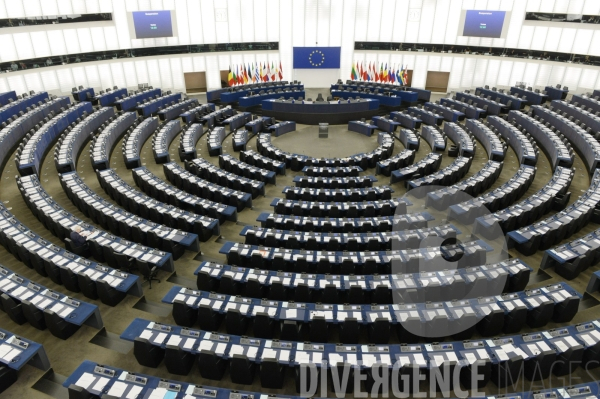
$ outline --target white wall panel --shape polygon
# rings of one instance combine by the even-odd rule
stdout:
[[[554,8],[553,12],[556,13],[567,13],[569,6],[569,4],[570,0],[555,0]]]
[[[592,15],[596,15],[600,14],[600,2],[596,0],[585,0],[584,6],[583,7],[582,14]]]
[[[194,70],[195,72],[199,72],[206,71],[206,66],[205,57],[203,56],[194,56],[193,59]]]
[[[435,5],[435,9],[434,24],[433,22],[431,41],[433,43],[444,43],[445,38],[446,34],[446,28],[448,20],[448,14],[450,6],[450,0],[446,0],[442,1],[438,1]]]
[[[574,42],[575,35],[576,33],[576,29],[567,28],[563,28],[562,31],[560,40],[557,51],[562,52],[571,52]]]
[[[530,48],[533,50],[543,50],[545,44],[548,31],[548,27],[544,26],[535,26],[533,36],[532,36]],[[522,32],[523,34],[523,29]]]
[[[60,87],[58,81],[57,75],[55,70],[46,70],[48,71],[41,70],[40,74],[44,87],[35,91],[44,91],[42,90],[51,91],[60,90]]]
[[[448,89],[455,91],[460,89],[460,83],[462,79],[462,74],[464,61],[464,57],[456,57],[453,61],[448,83]]]
[[[290,1],[280,2],[280,21],[279,19],[280,39],[279,53],[284,79],[285,80],[290,80],[291,76],[293,55],[292,50],[292,35],[293,23],[292,4]],[[352,15],[352,19],[354,19],[354,15]],[[342,59],[343,61],[343,54]]]
[[[101,12],[100,5],[100,0],[85,0],[85,6],[87,13],[99,13]]]
[[[30,37],[32,41],[35,57],[44,57],[49,56],[53,53],[51,51],[47,33],[44,31],[35,31],[30,33]]]
[[[115,27],[111,27],[109,26],[103,28],[104,36],[107,51],[108,50],[117,50],[121,47],[119,47],[119,43],[117,31]]]
[[[73,14],[74,13],[72,5],[71,0],[57,0],[58,8],[58,14],[65,15]]]
[[[462,0],[451,0],[449,11],[447,15],[447,19],[445,39],[445,43],[450,44],[456,44],[458,35],[462,35],[462,32],[458,33],[459,27],[460,17],[462,6]]]
[[[596,56],[600,55],[600,30],[595,30],[594,33],[590,43],[589,49],[591,55],[596,55]]]
[[[125,86],[128,87],[136,87],[139,82],[137,75],[134,61],[127,61],[129,62],[124,62],[122,63],[122,67],[125,79]]]
[[[384,29],[381,25],[381,17],[382,13],[383,1],[381,0],[369,0],[368,17],[366,39],[368,41],[380,41],[380,31]]]
[[[83,14],[87,13],[86,4],[85,0],[71,0],[72,8],[74,14]]]
[[[58,7],[56,0],[45,0],[40,3],[42,10],[42,14],[45,15],[57,15],[59,14]],[[0,5],[0,11],[2,7]],[[0,17],[2,17],[1,14]]]
[[[394,21],[395,9],[397,3],[393,0],[383,0],[382,7],[380,26],[379,35],[379,40],[383,42],[390,42],[392,41]],[[402,6],[402,4],[398,2],[398,6]]]
[[[329,36],[330,32],[331,10],[331,0],[318,0],[317,15],[317,19],[316,40],[319,44],[319,46],[330,46],[330,38]]]
[[[158,60],[159,65],[161,82],[161,88],[168,89],[173,89],[173,83],[170,64],[170,60],[167,58],[162,58]],[[215,72],[220,75],[218,65]],[[213,72],[214,74],[214,69]]]
[[[562,32],[562,28],[552,27],[548,29],[548,32],[545,41],[544,50],[547,51],[553,51],[551,52],[557,51],[561,36]]]
[[[5,2],[7,0],[0,0],[0,18],[4,19],[8,18],[8,14],[6,9]],[[6,85],[6,79],[2,79],[2,83],[3,81]]]
[[[85,73],[85,68],[81,66],[76,66],[78,67],[74,67],[70,70],[72,71],[73,80],[75,84],[73,87],[83,86],[84,87],[90,87],[87,81],[87,77]]]
[[[24,12],[25,16],[32,17],[38,17],[43,15],[40,0],[22,0]]]
[[[23,75],[15,75],[13,76],[9,76],[7,79],[8,83],[12,90],[13,90],[18,94],[26,93],[27,91],[27,86],[24,78]]]
[[[295,47],[300,46],[304,46],[304,26],[305,20],[304,16],[305,12],[305,0],[292,0],[292,13],[293,27],[292,31],[293,45]]]
[[[71,88],[77,85],[74,82],[72,74],[71,69],[57,69],[56,72],[58,79],[60,90],[63,92],[70,92]]]
[[[304,33],[304,41],[305,45],[315,46],[318,41],[317,35],[318,23],[318,0],[305,0],[304,21],[305,26]]]
[[[517,81],[518,82],[522,82],[524,81],[529,85],[533,84],[533,82],[525,81],[524,79],[524,75],[526,64],[525,62],[514,62],[512,68],[510,77],[509,82],[510,85],[515,85]]]
[[[217,56],[211,55],[205,57],[206,67],[206,72],[207,86],[211,88],[217,88],[221,86],[220,79],[220,74],[218,70],[218,64]]]
[[[526,12],[539,12],[542,0],[528,0],[526,1],[527,5],[526,8]]]
[[[343,15],[344,10],[344,3],[339,1],[332,1],[330,5],[331,9],[331,16],[329,26],[329,46],[341,46],[342,40],[342,26],[343,18],[339,17],[339,16]],[[385,32],[389,32],[389,37],[385,40],[391,41],[392,29],[389,29]],[[387,1],[394,1],[392,0],[384,0]],[[388,26],[392,26],[391,24]]]
[[[111,89],[114,85],[120,88],[126,87],[127,83],[123,69],[123,64],[122,62],[120,63],[110,63],[110,67],[112,78],[112,84]]]
[[[481,87],[488,83],[485,80],[486,73],[489,60],[486,58],[478,58],[476,63],[475,70],[473,76],[472,83],[472,87]]]
[[[413,69],[412,81],[411,83],[413,87],[420,88],[425,88],[427,75],[427,68],[428,58],[425,54],[416,56],[415,66]]]
[[[176,35],[178,36],[179,44],[183,45],[190,44],[189,24],[187,4],[187,0],[176,0],[175,4],[177,23],[177,31]],[[230,24],[230,29],[232,26]]]
[[[193,59],[190,57],[184,57],[181,59],[182,67],[182,72],[185,73],[191,72],[195,72],[194,70]]]
[[[340,77],[350,76],[351,64],[353,59],[354,51],[354,42],[356,39],[354,35],[357,9],[357,0],[348,0],[343,2],[344,4],[344,14],[342,29],[342,35],[341,62]],[[362,2],[362,0],[358,0],[358,4]]]
[[[427,70],[430,71],[440,71],[441,62],[442,56],[430,55],[428,58]]]
[[[535,85],[537,72],[539,67],[539,63],[526,63],[526,65],[522,80],[523,81],[528,82],[528,84],[532,86]]]
[[[30,36],[28,32],[18,33],[13,35],[14,43],[17,51],[18,59],[27,59],[34,58],[35,56]]]
[[[593,89],[598,78],[599,70],[590,68],[583,68],[578,85],[578,89]]]
[[[511,48],[516,47],[519,40],[520,31],[525,17],[525,9],[527,2],[520,0],[518,0],[513,3],[513,8],[511,14],[510,21],[504,21],[509,23],[505,44],[506,47]]]
[[[26,86],[28,91],[32,90],[37,91],[42,87],[43,87],[43,84],[40,73],[30,73],[25,75],[24,74],[24,78]]]
[[[513,65],[514,62],[509,60],[504,60],[500,62],[500,67],[498,73],[498,77],[495,83],[499,86],[509,86],[514,84],[516,82],[511,82],[510,79],[511,74]]]
[[[120,1],[115,1],[113,8],[114,9],[113,16],[113,20],[117,31],[117,35],[119,42],[119,47],[122,49],[129,48],[132,46],[131,41],[125,9],[126,6],[124,2]]]
[[[551,71],[548,80],[547,84],[550,85],[555,85],[558,83],[563,84],[563,80],[565,76],[566,67],[562,65],[558,65],[554,64],[556,65],[552,65]],[[575,81],[574,85],[576,85],[577,81]],[[578,80],[579,76],[578,74],[577,79]],[[567,84],[566,84],[568,86],[572,86]]]
[[[440,71],[445,72],[449,72],[451,71],[452,65],[453,57],[449,56],[443,56],[440,65]]]
[[[517,46],[519,48],[529,49],[530,47],[534,32],[534,27],[532,26],[523,26],[521,30],[521,33]]]
[[[465,58],[463,66],[462,75],[460,85],[461,88],[468,88],[473,86],[472,82],[475,71],[476,62],[476,58]]]
[[[0,77],[0,92],[6,92],[11,90],[6,78],[2,77]]]
[[[138,82],[139,83],[147,83],[150,85],[149,75],[148,72],[147,63],[144,59],[139,61],[135,61],[135,69]]]
[[[8,18],[20,18],[25,16],[25,13],[22,1],[14,1],[13,0],[5,2],[5,5]]]
[[[267,21],[275,21],[275,23],[269,22],[267,31],[268,41],[279,41],[280,6],[280,2],[277,0],[267,0]],[[337,13],[336,15],[341,15],[341,13]]]
[[[395,8],[395,15],[394,19],[392,41],[395,42],[405,42],[405,27],[408,15],[408,9],[405,5],[405,2],[397,4]],[[359,41],[358,39],[355,40]]]
[[[94,47],[91,35],[89,28],[80,28],[75,30],[78,36],[80,49],[80,52],[94,52]],[[66,41],[70,41],[70,37],[69,39]]]
[[[537,75],[536,76],[535,86],[541,86],[545,87],[548,83],[548,82],[552,68],[552,64],[540,64]]]
[[[582,14],[582,12],[584,4],[584,0],[568,0],[568,7],[566,13],[571,14]]]
[[[355,26],[354,33],[354,41],[367,41],[368,19],[370,7],[370,0],[360,0],[356,2],[356,11],[354,25]],[[400,21],[395,21],[396,25],[397,24],[405,25]]]
[[[190,43],[204,43],[203,26],[202,20],[203,19],[199,18],[201,11],[200,2],[193,0],[187,0],[188,14],[188,23],[190,34]]]
[[[214,6],[213,1],[201,1],[201,14],[202,28],[204,43],[210,44],[211,43],[216,43],[215,21]],[[247,3],[246,8],[251,4],[251,0],[247,0],[246,3]],[[252,26],[252,19],[247,23]],[[253,29],[248,33],[253,36]],[[198,16],[196,14],[196,19]]]
[[[573,43],[572,52],[578,54],[588,54],[588,52],[594,31],[587,29],[578,29]]]
[[[542,0],[540,4],[539,12],[544,12],[549,13],[553,12],[554,8],[555,0]]]
[[[102,27],[93,27],[89,29],[93,45],[94,51],[105,51],[107,48],[105,38],[104,31]]]
[[[565,68],[565,72],[562,78],[559,83],[567,87],[571,90],[578,90],[579,81],[582,73],[582,68],[578,66],[570,66]],[[551,77],[550,84],[556,84]]]
[[[436,14],[436,4],[437,0],[424,0],[422,9],[421,14],[419,29],[418,42],[423,43],[432,43],[432,33],[434,21]]]
[[[170,64],[172,80],[172,88],[175,90],[181,90],[185,89],[185,83],[184,76],[182,70],[181,59],[178,57],[172,57],[170,60]]]
[[[164,88],[162,85],[161,77],[160,73],[159,64],[157,59],[148,59],[146,63],[148,74],[148,82],[150,86]],[[138,76],[139,79],[139,73]]]
[[[88,86],[91,87],[98,88],[101,86],[101,82],[99,73],[97,65],[93,64],[95,65],[88,65],[84,66],[87,79]]]
[[[492,87],[497,85],[497,81],[498,75],[500,68],[500,64],[501,64],[500,60],[494,59],[490,59],[487,67],[485,79],[485,84],[490,85],[488,86]]]

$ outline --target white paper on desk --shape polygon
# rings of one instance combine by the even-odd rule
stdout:
[[[501,361],[505,361],[509,360],[509,357],[507,356],[505,351],[501,349],[498,349],[496,352],[496,353],[498,357]]]
[[[239,309],[240,313],[243,314],[247,314],[249,307],[247,304],[242,304]]]
[[[213,344],[213,342],[211,341],[206,340],[202,340],[198,348],[199,351],[205,350],[209,351],[212,350]],[[186,346],[188,343],[188,342],[186,342]],[[188,339],[189,342],[191,339]],[[193,343],[192,344],[193,346]]]
[[[66,306],[64,310],[59,313],[59,315],[61,318],[65,318],[75,309],[68,306]]]
[[[290,357],[290,351],[288,350],[280,350],[279,356],[278,359],[285,362],[288,362]]]
[[[258,351],[258,347],[252,346],[253,347],[248,347],[246,355],[249,359],[257,358],[256,357]]]
[[[166,388],[157,388],[153,390],[148,399],[163,399],[167,392]]]
[[[16,348],[12,348],[10,351],[3,356],[2,355],[2,359],[9,363],[17,356],[22,352],[21,350]]]
[[[189,296],[185,302],[187,305],[192,306],[194,303],[196,299],[196,297],[192,296],[190,296],[190,298]]]
[[[338,363],[342,363],[344,362],[344,358],[340,355],[336,353],[332,353],[330,354],[329,355],[329,364],[334,366],[335,365]]]
[[[38,308],[44,309],[52,303],[52,300],[48,299],[44,299],[38,306],[40,307]]]
[[[171,337],[170,335],[168,342],[167,340],[167,345],[178,346],[182,340],[182,337],[178,335],[172,335]]]
[[[357,363],[357,355],[355,354],[347,354],[346,358],[347,362],[348,363],[352,365],[356,365]]]
[[[186,296],[182,294],[177,294],[174,299],[174,301],[177,300],[184,301],[186,300]]]
[[[294,319],[298,317],[297,314],[297,309],[286,309],[285,314],[287,319]]]
[[[57,303],[53,306],[52,306],[50,310],[56,313],[59,313],[64,307],[65,306],[60,303]]]
[[[87,373],[87,372],[82,374],[75,384],[76,385],[85,389],[87,389],[90,385],[95,379],[95,378],[91,373]]]
[[[199,305],[205,305],[210,306],[211,302],[211,300],[207,298],[202,298],[199,303]]]
[[[415,354],[414,357],[417,364],[417,365],[424,366],[426,365],[426,360],[425,362],[424,358],[422,354]]]
[[[116,381],[112,386],[108,392],[108,396],[109,395],[117,397],[122,397],[123,393],[124,393],[128,386],[128,384],[126,384],[120,381]]]
[[[295,360],[297,363],[304,364],[310,363],[310,357],[308,353],[303,351],[297,351],[295,356]]]
[[[225,343],[218,343],[216,348],[215,353],[220,355],[224,355],[227,344]]]
[[[371,368],[373,365],[377,360],[375,356],[376,355],[368,354],[363,354],[362,357],[362,361],[364,366]]]
[[[104,388],[107,383],[109,382],[109,378],[101,377],[92,388],[92,390],[99,391],[101,392]]]
[[[140,334],[140,338],[149,340],[150,339],[152,335],[152,331],[150,330],[145,330]]]
[[[21,293],[27,289],[26,287],[22,286],[19,287],[13,291],[11,296],[16,296],[18,297]]]
[[[160,333],[154,338],[153,343],[154,343],[159,345],[163,343],[167,336],[167,334],[165,333]]]
[[[142,391],[143,387],[135,385],[134,385],[128,393],[126,397],[126,399],[136,399],[141,391]]]
[[[244,349],[244,347],[240,345],[232,345],[229,352],[229,356],[234,357],[232,356],[237,354],[239,355],[243,355]]]

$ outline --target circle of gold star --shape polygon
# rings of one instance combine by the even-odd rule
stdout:
[[[319,50],[313,50],[309,55],[309,62],[313,67],[317,67],[321,66],[324,62],[325,60],[325,56],[323,52]],[[320,62],[313,62],[312,57],[315,53],[319,54],[321,55],[321,59]]]

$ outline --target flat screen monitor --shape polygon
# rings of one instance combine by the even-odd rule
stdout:
[[[135,35],[137,39],[141,39],[167,37],[172,37],[173,33],[172,12],[169,10],[153,10],[151,11],[136,11],[132,12],[134,31],[135,29]]]
[[[488,10],[466,10],[464,17],[464,24],[462,34],[462,36],[494,38],[498,38],[503,37],[503,33],[504,23],[506,15],[506,11]]]

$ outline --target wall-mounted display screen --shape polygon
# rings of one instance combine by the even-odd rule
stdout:
[[[171,11],[167,10],[162,10],[158,11],[154,10],[155,11],[138,11],[132,12],[133,21],[135,33],[137,39],[155,38],[164,37],[173,37],[173,27],[171,15]]]
[[[464,36],[494,38],[500,38],[502,35],[503,27],[506,14],[506,11],[486,10],[466,10],[464,26],[462,35]]]

